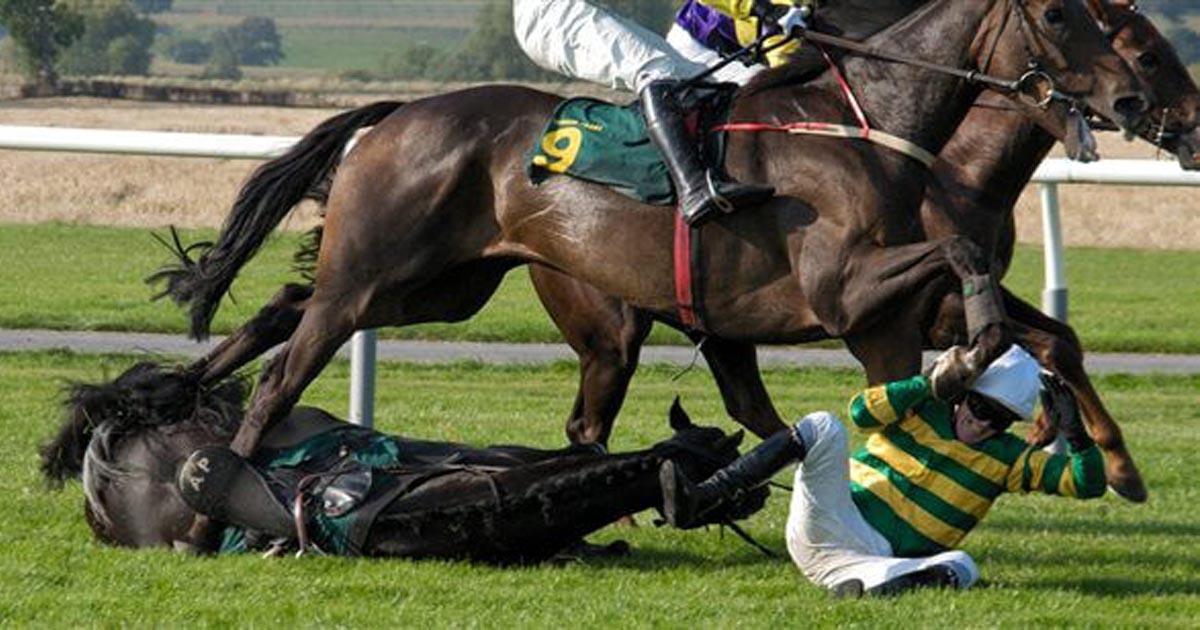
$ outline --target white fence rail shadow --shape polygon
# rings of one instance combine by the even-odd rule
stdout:
[[[0,149],[81,153],[263,160],[279,156],[298,141],[299,137],[212,134],[0,125]],[[1043,309],[1052,316],[1065,321],[1067,316],[1068,294],[1063,254],[1058,187],[1065,184],[1129,185],[1144,186],[1200,186],[1200,173],[1184,172],[1176,163],[1147,160],[1107,160],[1087,165],[1054,158],[1044,162],[1034,175],[1032,182],[1041,186],[1045,257]],[[373,424],[376,342],[376,331],[360,331],[351,341],[351,380],[349,419],[366,427]]]

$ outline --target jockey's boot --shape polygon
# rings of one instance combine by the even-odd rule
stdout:
[[[735,508],[749,495],[760,489],[780,470],[791,463],[802,461],[806,453],[806,446],[795,427],[776,434],[699,484],[693,483],[672,460],[665,462],[660,469],[660,482],[663,494],[663,516],[671,525],[683,529],[690,529],[709,523],[707,516],[731,507]]]
[[[899,576],[869,589],[865,589],[862,581],[858,579],[851,579],[836,585],[829,590],[835,599],[855,599],[863,597],[891,597],[922,588],[960,588],[965,578],[962,574],[963,569],[950,562],[936,564],[915,572]]]
[[[178,483],[183,499],[193,509],[218,521],[281,538],[294,537],[295,533],[292,517],[262,477],[248,462],[225,447],[213,447],[201,448],[193,453],[180,469]]]
[[[697,139],[690,135],[687,128],[686,116],[675,95],[680,82],[668,80],[660,80],[651,83],[642,89],[640,96],[641,109],[646,122],[649,136],[662,154],[675,187],[681,213],[691,226],[710,217],[716,209],[729,214],[737,209],[761,204],[771,199],[775,192],[774,187],[739,183],[725,178],[720,169],[706,166],[702,161]]]

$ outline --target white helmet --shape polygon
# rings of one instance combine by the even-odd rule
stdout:
[[[973,384],[970,389],[995,401],[1025,420],[1031,420],[1041,386],[1040,375],[1040,367],[1034,358],[1023,348],[1015,344],[1005,353],[997,358]]]

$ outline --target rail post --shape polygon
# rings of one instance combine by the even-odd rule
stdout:
[[[350,382],[349,421],[354,424],[370,428],[374,426],[374,411],[376,368],[377,330],[371,329],[357,332],[353,335],[350,345]]]
[[[1066,323],[1068,316],[1068,290],[1066,280],[1064,252],[1058,191],[1058,183],[1044,183],[1040,185],[1041,191],[1044,250],[1044,271],[1043,312],[1055,319]],[[1044,449],[1051,454],[1065,454],[1067,446],[1064,437],[1060,435]]]
[[[1042,214],[1044,249],[1044,288],[1042,300],[1043,310],[1046,314],[1060,321],[1066,322],[1068,317],[1068,289],[1066,280],[1063,242],[1058,191],[1058,183],[1042,183],[1041,188]]]

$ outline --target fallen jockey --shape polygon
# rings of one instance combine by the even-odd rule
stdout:
[[[685,57],[661,36],[641,26],[582,0],[514,0],[514,33],[526,54],[541,66],[568,76],[638,93],[649,136],[662,153],[678,195],[680,211],[689,223],[696,224],[718,211],[729,213],[738,208],[759,205],[775,195],[772,187],[739,183],[728,179],[717,165],[703,163],[696,141],[688,131],[686,108],[676,97],[682,83],[708,68]],[[747,27],[757,32],[760,24],[783,34],[804,26],[807,9],[762,0],[702,0],[734,20],[734,31],[745,32]]]
[[[840,596],[889,595],[924,586],[970,588],[980,576],[972,557],[955,549],[987,513],[998,496],[1006,492],[1037,492],[1084,499],[1102,496],[1106,489],[1102,457],[1084,428],[1074,397],[1060,378],[1042,375],[1033,357],[1016,345],[979,375],[961,347],[942,354],[929,373],[865,390],[850,400],[850,419],[868,439],[847,461],[847,431],[832,413],[810,414],[789,430],[766,440],[747,455],[698,484],[669,462],[663,465],[664,513],[670,523],[687,529],[703,522],[703,515],[763,483],[787,465],[798,462],[785,538],[791,557],[808,579]],[[1043,408],[1068,442],[1068,455],[1050,455],[1007,431],[1013,421],[1032,418],[1040,383]]]
[[[662,506],[659,467],[670,460],[702,478],[737,458],[741,436],[692,425],[678,404],[670,412],[675,436],[641,452],[608,455],[589,445],[549,451],[507,445],[485,448],[396,437],[342,422],[319,409],[299,407],[267,433],[263,446],[251,461],[240,458],[225,446],[240,423],[245,390],[237,379],[201,388],[180,372],[142,363],[107,385],[76,385],[68,405],[72,419],[43,452],[43,469],[52,481],[82,473],[87,520],[100,540],[129,547],[169,546],[188,551],[319,550],[327,554],[384,557],[460,559],[501,564],[538,562],[568,551],[579,552],[583,537],[629,514]],[[172,527],[192,521],[193,510],[225,524],[222,540],[207,541],[201,549],[181,542],[187,534]],[[768,492],[764,489],[712,521],[743,518],[762,507]],[[77,466],[62,459],[78,456]]]

